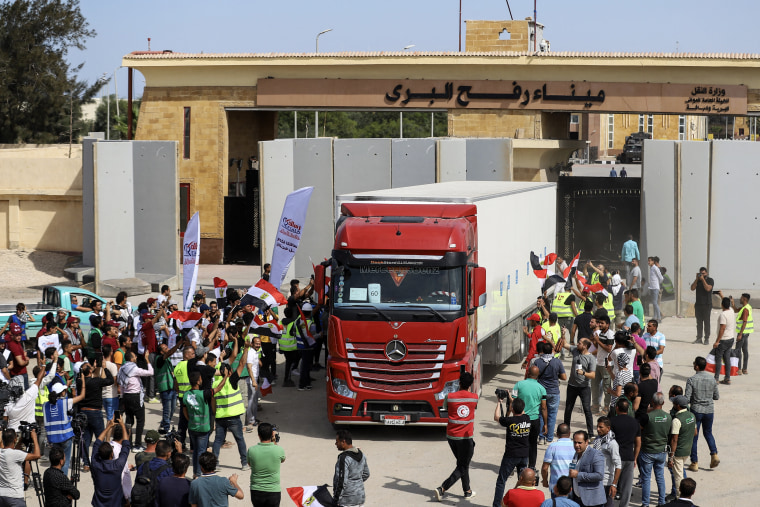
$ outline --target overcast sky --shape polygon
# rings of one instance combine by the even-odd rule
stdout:
[[[168,49],[178,52],[235,53],[240,52],[314,52],[316,33],[331,28],[331,32],[320,37],[320,52],[355,51],[399,51],[413,43],[412,51],[456,51],[458,47],[459,0],[385,0],[378,2],[363,0],[131,0],[127,2],[81,0],[81,11],[98,36],[87,41],[87,50],[71,52],[68,58],[73,65],[86,62],[79,76],[92,83],[105,73],[117,75],[119,96],[126,97],[126,69],[118,69],[122,56],[136,50],[147,50],[150,36],[152,50]],[[538,0],[537,20],[545,26],[544,35],[554,51],[720,52],[760,53],[756,24],[760,14],[760,3],[756,0],[637,0],[625,2],[620,0]],[[462,19],[496,20],[509,19],[506,0],[462,0]],[[509,0],[515,20],[533,16],[533,2],[529,0]],[[136,73],[136,97],[142,93],[143,77]]]

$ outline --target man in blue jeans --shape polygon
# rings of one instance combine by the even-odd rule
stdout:
[[[215,395],[215,422],[216,430],[213,445],[214,455],[218,457],[228,431],[232,433],[237,445],[241,464],[241,470],[248,470],[246,443],[244,437],[241,416],[246,410],[244,400],[239,387],[240,375],[246,365],[246,361],[240,360],[235,371],[230,374],[232,370],[230,364],[223,362],[220,368],[221,377],[216,377],[214,381],[215,386],[223,382],[223,378],[227,376],[227,385]],[[250,342],[246,341],[242,357],[247,357],[250,347]],[[229,359],[234,359],[237,355],[237,339],[235,341],[233,352]]]
[[[567,380],[567,376],[562,361],[553,355],[553,348],[551,344],[547,342],[538,342],[537,349],[540,354],[535,360],[534,365],[538,367],[540,371],[538,382],[546,389],[546,401],[548,416],[548,421],[544,421],[542,413],[539,416],[539,424],[541,428],[546,427],[546,434],[542,431],[539,435],[539,444],[547,443],[551,443],[553,439],[555,423],[560,403],[560,399],[559,380]]]
[[[175,353],[177,349],[185,345],[189,345],[189,341],[185,338],[177,340],[175,346],[170,348],[164,343],[159,344],[159,353],[156,358],[155,368],[156,374],[156,388],[159,393],[162,404],[162,417],[159,429],[160,433],[165,434],[169,432],[175,409],[177,400],[176,382],[174,376],[174,368],[169,358]]]
[[[95,367],[88,364],[82,366],[80,372],[84,377],[84,384],[86,388],[86,394],[83,400],[78,405],[81,414],[85,414],[87,418],[87,424],[84,429],[83,440],[85,450],[82,454],[83,466],[83,471],[90,471],[90,447],[93,437],[97,438],[104,430],[103,407],[103,388],[108,387],[114,384],[114,378],[109,370],[103,367],[104,358],[95,358]],[[77,382],[77,392],[83,392],[81,378]]]
[[[192,371],[189,375],[189,381],[192,387],[183,397],[183,412],[188,422],[188,429],[193,449],[193,470],[196,478],[201,476],[201,469],[199,463],[199,456],[207,450],[211,426],[210,422],[213,407],[212,403],[215,395],[223,389],[229,376],[229,370],[227,370],[220,383],[212,389],[201,390],[202,379],[199,371]]]
[[[696,373],[687,380],[684,395],[689,401],[690,408],[696,419],[696,434],[693,439],[691,454],[691,463],[688,469],[695,472],[699,470],[697,449],[699,438],[698,434],[701,427],[711,455],[710,468],[716,468],[720,462],[712,430],[714,415],[714,401],[719,399],[718,383],[712,375],[706,371],[707,360],[699,355],[694,361],[693,366]]]
[[[501,507],[506,481],[516,467],[518,476],[528,466],[529,446],[531,423],[530,417],[524,413],[526,403],[520,398],[512,399],[507,391],[508,409],[505,417],[500,398],[497,402],[494,414],[494,420],[507,429],[505,451],[501,463],[497,479],[493,502],[493,507]]]
[[[666,488],[664,474],[664,470],[667,460],[667,448],[672,421],[672,417],[662,409],[665,402],[664,395],[659,391],[653,397],[650,403],[651,410],[639,418],[639,422],[642,428],[642,443],[639,458],[639,467],[642,485],[642,506],[648,507],[650,499],[651,474],[654,470],[658,491],[658,501],[656,505],[665,504]]]

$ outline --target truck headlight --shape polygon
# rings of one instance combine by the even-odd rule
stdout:
[[[341,379],[335,378],[332,381],[332,386],[335,393],[341,396],[353,399],[357,396],[355,392],[350,389],[345,381]]]
[[[454,380],[445,383],[444,389],[435,395],[436,400],[443,400],[447,395],[455,392],[459,390],[459,380]]]

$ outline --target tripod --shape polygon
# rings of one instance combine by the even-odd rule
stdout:
[[[70,479],[75,486],[80,481],[81,473],[81,456],[83,451],[84,443],[82,439],[82,430],[76,432],[75,430],[72,444],[71,467],[71,475]],[[74,507],[78,504],[75,498],[73,502]]]
[[[42,479],[40,472],[38,460],[34,460],[29,462],[31,473],[31,479],[40,507],[44,507],[46,503],[45,500]],[[26,453],[30,453],[34,452],[34,444],[31,442],[26,445]]]

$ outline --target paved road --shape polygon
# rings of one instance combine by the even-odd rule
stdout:
[[[431,491],[454,469],[454,459],[446,443],[444,430],[418,427],[360,427],[353,430],[355,443],[368,455],[371,477],[366,484],[368,506],[416,506],[434,502]],[[700,472],[691,475],[698,483],[695,501],[700,505],[750,506],[757,505],[755,480],[750,474],[754,468],[754,449],[759,426],[757,397],[760,385],[760,374],[750,363],[750,375],[736,378],[731,386],[722,386],[715,424],[715,434],[722,463],[714,470],[709,470],[709,453],[703,439],[698,448],[702,459]],[[334,431],[325,418],[324,382],[317,381],[312,392],[299,392],[293,388],[275,387],[273,394],[264,399],[261,420],[278,424],[287,458],[282,468],[282,487],[331,483],[337,451],[334,446]],[[504,443],[504,433],[492,419],[495,402],[493,392],[496,387],[509,388],[523,375],[514,364],[488,368],[488,377],[477,413],[475,453],[471,469],[472,486],[478,495],[469,502],[460,497],[461,489],[457,484],[443,503],[449,505],[490,505]],[[707,347],[694,345],[694,319],[668,318],[660,326],[667,338],[663,390],[675,383],[683,385],[692,372],[691,366],[694,356],[707,354]],[[247,484],[247,475],[235,469],[238,462],[235,448],[222,450],[220,474],[241,473],[241,485]],[[86,473],[80,486],[83,495],[80,505],[89,505],[92,494],[92,482]],[[155,428],[159,421],[160,404],[148,405],[147,428]],[[578,410],[573,419],[573,430],[581,429],[582,416]],[[250,492],[246,491],[245,501],[232,500],[230,505],[250,505]],[[257,440],[254,433],[246,434],[247,445],[253,445]],[[640,490],[634,489],[633,505],[640,505]],[[28,492],[28,505],[37,505],[33,493]],[[546,447],[539,446],[539,463]],[[292,505],[288,499],[283,499],[282,506]],[[564,410],[564,387],[560,415]],[[513,487],[513,477],[507,485]],[[280,373],[283,368],[280,355]],[[665,481],[670,484],[668,472]]]

